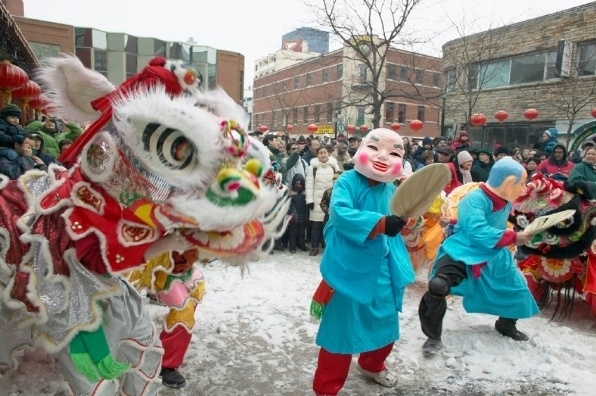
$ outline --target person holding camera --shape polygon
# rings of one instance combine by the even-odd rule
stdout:
[[[52,118],[47,118],[43,121],[37,121],[33,122],[27,126],[27,130],[40,134],[43,138],[43,145],[47,153],[56,159],[60,154],[60,148],[59,143],[64,139],[69,139],[73,141],[81,135],[82,131],[81,127],[74,123],[51,117]]]
[[[348,147],[346,143],[341,142],[337,144],[336,149],[332,155],[336,159],[341,172],[354,168],[351,164],[351,157],[348,151]],[[344,166],[349,165],[346,167]]]

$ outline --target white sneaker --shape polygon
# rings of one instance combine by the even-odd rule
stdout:
[[[366,370],[361,367],[358,364],[357,368],[360,373],[365,377],[373,380],[377,383],[385,387],[391,388],[395,386],[397,381],[395,376],[389,372],[387,368],[378,373],[374,373]]]

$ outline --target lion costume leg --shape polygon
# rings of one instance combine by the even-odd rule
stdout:
[[[88,378],[79,372],[75,366],[71,357],[69,348],[64,348],[56,355],[62,371],[71,388],[71,392],[76,395],[81,395],[99,396],[117,394],[119,389],[122,395],[146,396],[157,395],[161,382],[159,375],[163,350],[161,342],[148,314],[137,291],[126,281],[118,278],[122,291],[121,295],[100,302],[104,313],[103,327],[110,350],[116,356],[118,361],[128,363],[131,367],[121,377],[115,380],[109,380],[103,379],[95,383],[90,382]]]

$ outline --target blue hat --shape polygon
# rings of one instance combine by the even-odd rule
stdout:
[[[549,128],[545,131],[543,132],[546,134],[551,138],[555,138],[555,140],[558,136],[558,130],[555,128],[551,128],[553,127]]]

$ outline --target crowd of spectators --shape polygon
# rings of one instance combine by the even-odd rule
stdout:
[[[22,113],[20,107],[11,103],[4,106],[0,111],[0,173],[12,179],[16,179],[28,170],[34,169],[45,170],[53,163],[62,165],[58,159],[60,153],[67,149],[82,132],[82,128],[75,123],[68,122],[63,119],[45,116],[40,120],[33,120],[23,127],[21,121]]]

